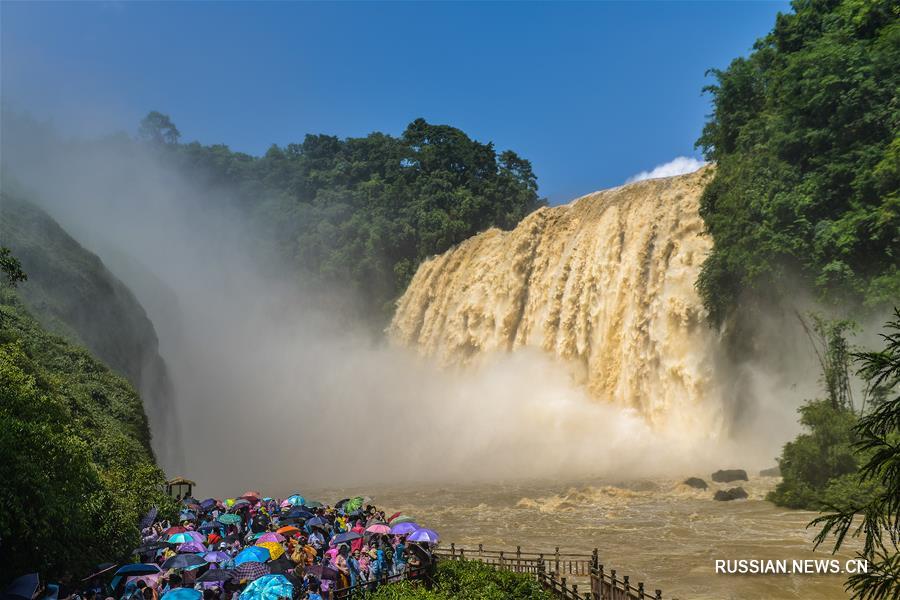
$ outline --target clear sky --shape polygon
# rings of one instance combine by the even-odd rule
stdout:
[[[787,2],[709,2],[493,3],[214,3],[210,2],[0,3],[3,101],[74,134],[121,130],[133,132],[141,116],[153,109],[169,114],[188,142],[225,143],[237,150],[261,155],[269,145],[300,141],[307,132],[359,137],[375,130],[398,134],[416,117],[457,126],[480,141],[494,141],[499,149],[511,148],[533,162],[542,193],[557,203],[622,181],[680,156],[699,157],[693,147],[710,105],[701,93],[707,68],[723,68],[735,57],[748,54],[753,42],[771,29],[776,13],[790,10]]]

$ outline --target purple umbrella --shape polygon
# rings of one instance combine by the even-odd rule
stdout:
[[[391,526],[390,533],[396,535],[407,535],[412,533],[421,527],[417,523],[405,522]]]
[[[425,528],[419,528],[409,535],[408,541],[413,542],[422,542],[430,544],[436,544],[439,540],[439,535],[433,530]]]
[[[202,544],[196,541],[192,541],[184,543],[177,546],[176,550],[180,553],[202,553],[207,551],[207,548]]]
[[[226,561],[232,558],[226,552],[218,551],[212,551],[206,553],[203,557],[207,562],[212,563],[217,563]]]

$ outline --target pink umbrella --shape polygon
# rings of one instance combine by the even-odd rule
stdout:
[[[284,500],[280,503],[280,507],[284,508],[292,506],[291,502],[287,501],[289,500]]]
[[[273,542],[280,543],[286,540],[284,536],[276,532],[268,532],[257,538],[256,545],[266,542]]]
[[[189,553],[206,552],[207,550],[204,545],[200,543],[195,541],[181,543],[176,549],[180,553]]]
[[[329,556],[332,561],[334,561],[338,553],[338,549],[335,547],[333,547],[324,552],[325,556]]]
[[[390,533],[390,526],[380,523],[376,523],[369,526],[365,531],[369,533],[378,534],[382,534],[386,535]]]

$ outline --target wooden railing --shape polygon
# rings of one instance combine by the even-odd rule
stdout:
[[[662,590],[656,589],[651,593],[646,591],[644,583],[640,582],[635,586],[631,584],[629,576],[618,577],[616,569],[608,570],[600,562],[597,548],[590,554],[569,553],[561,552],[558,547],[552,552],[523,552],[519,546],[513,551],[485,550],[481,544],[476,548],[462,548],[451,544],[449,548],[436,550],[438,558],[454,560],[478,560],[499,569],[533,575],[554,597],[563,600],[662,600]]]
[[[607,570],[600,562],[597,548],[590,554],[569,553],[561,552],[558,547],[551,553],[523,552],[519,546],[513,551],[485,550],[481,544],[476,548],[463,548],[452,544],[447,548],[440,548],[435,551],[437,560],[475,560],[492,566],[497,569],[526,574],[535,578],[557,600],[663,600],[662,592],[658,588],[651,593],[646,591],[644,583],[640,582],[635,586],[631,584],[629,576],[618,577],[616,569]],[[371,583],[362,583],[355,586],[334,590],[333,600],[363,599],[375,586]],[[412,569],[397,575],[382,577],[377,585],[387,584],[405,580],[421,580],[428,575],[425,571]]]

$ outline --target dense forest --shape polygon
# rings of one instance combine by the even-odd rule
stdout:
[[[781,506],[829,511],[810,525],[818,526],[817,543],[840,548],[848,535],[863,537],[861,556],[869,561],[869,572],[851,577],[847,587],[857,599],[897,597],[900,574],[897,527],[900,517],[900,394],[900,312],[886,324],[883,348],[861,349],[852,347],[853,318],[885,314],[900,298],[900,5],[888,0],[796,0],[791,14],[779,14],[772,32],[758,41],[749,57],[735,59],[727,69],[712,71],[717,82],[706,89],[712,95],[713,113],[697,143],[718,167],[701,200],[701,213],[715,244],[696,283],[714,325],[737,324],[728,331],[733,348],[750,349],[758,315],[773,307],[789,307],[797,295],[811,290],[818,305],[833,317],[801,317],[821,367],[822,397],[809,400],[799,411],[803,433],[785,445],[779,463],[784,478],[768,498]],[[853,401],[850,380],[857,373],[864,383],[864,396]]]
[[[153,506],[173,510],[163,490],[164,475],[155,464],[150,445],[150,433],[139,395],[129,383],[78,346],[45,330],[24,306],[15,289],[28,285],[27,274],[7,247],[0,250],[0,398],[0,478],[3,482],[0,517],[0,581],[39,567],[48,575],[84,572],[110,557],[125,556],[140,542],[138,520]]]
[[[313,282],[348,288],[379,324],[385,322],[393,312],[393,301],[403,292],[420,262],[489,227],[512,228],[527,214],[546,203],[537,193],[537,179],[529,162],[510,150],[497,153],[492,143],[480,143],[452,126],[430,124],[420,118],[410,123],[400,138],[376,132],[362,138],[341,139],[327,135],[307,135],[302,143],[273,146],[260,158],[232,151],[225,145],[178,144],[179,131],[167,116],[153,111],[140,123],[139,138],[156,147],[164,161],[214,189],[228,189],[263,232],[265,243],[275,256],[287,258],[297,272]]]
[[[716,243],[697,284],[714,323],[723,323],[739,304],[746,312],[809,288],[824,306],[883,308],[900,298],[900,73],[900,8],[893,0],[797,0],[792,14],[780,14],[771,33],[758,41],[749,57],[735,59],[727,69],[713,72],[717,83],[707,88],[713,99],[713,113],[697,143],[717,166],[715,177],[703,195],[700,211]]]

